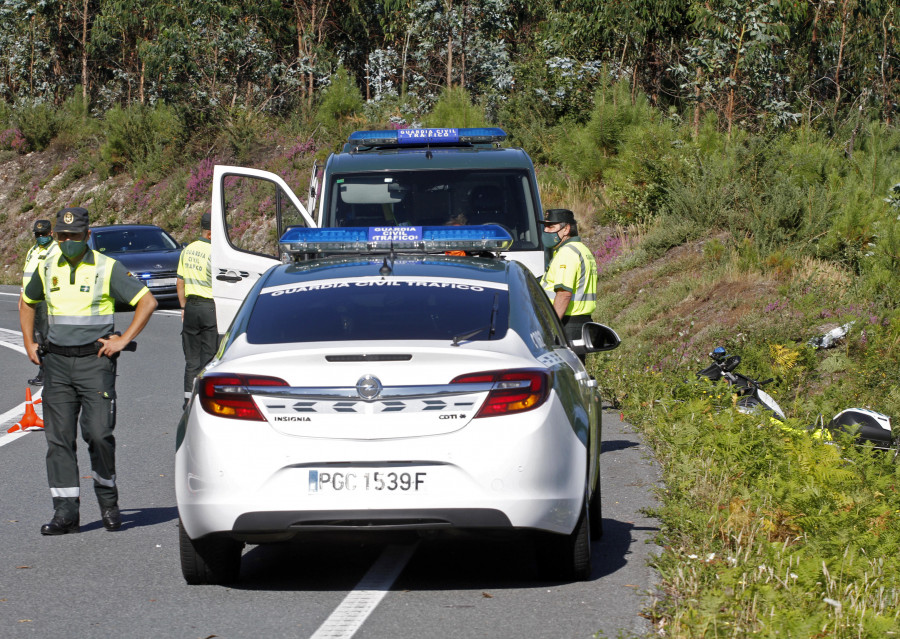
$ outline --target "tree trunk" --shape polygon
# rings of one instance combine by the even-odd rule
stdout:
[[[837,64],[835,72],[835,76],[836,94],[833,112],[833,117],[837,116],[841,95],[840,74],[842,63],[843,52],[845,44],[846,30],[848,0],[844,0],[841,7],[841,34],[840,41]]]
[[[452,85],[452,64],[453,66],[452,55],[453,46],[452,41],[452,34],[448,35],[447,54],[447,61],[446,84],[447,88],[450,88]]]
[[[727,128],[727,132],[730,139],[734,117],[735,87],[737,80],[739,67],[740,53],[746,29],[746,25],[742,25],[742,28],[736,52],[735,62],[731,76],[732,82],[729,91],[728,103],[726,108]]]
[[[88,10],[89,0],[83,0],[82,32],[82,97],[85,105],[87,105],[88,99],[88,43],[87,39],[88,23]]]
[[[693,118],[693,138],[696,140],[699,136],[700,117],[701,107],[700,103],[702,75],[702,71],[701,67],[698,67],[696,72],[695,91],[695,104]]]
[[[401,98],[406,97],[406,79],[407,57],[408,48],[411,34],[407,31],[403,52],[402,61],[401,84]]]

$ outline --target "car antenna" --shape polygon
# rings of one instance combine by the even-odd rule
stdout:
[[[380,269],[379,272],[384,278],[392,274],[392,267],[395,257],[393,246],[391,245],[389,256],[385,256],[383,264]],[[387,263],[390,258],[390,265]]]

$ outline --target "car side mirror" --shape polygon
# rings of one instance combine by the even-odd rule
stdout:
[[[607,326],[599,323],[589,322],[583,325],[582,332],[582,344],[574,344],[573,350],[578,354],[600,352],[613,350],[619,346],[621,342],[620,338],[614,330]]]

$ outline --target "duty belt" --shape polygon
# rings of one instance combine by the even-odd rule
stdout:
[[[97,354],[102,346],[98,341],[90,344],[74,346],[62,346],[51,343],[47,344],[47,352],[61,355],[69,357],[83,357]]]
[[[209,297],[205,297],[197,295],[187,295],[186,298],[187,301],[205,303],[214,303],[214,299]]]

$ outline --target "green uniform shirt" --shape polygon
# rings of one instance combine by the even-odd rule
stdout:
[[[149,290],[146,286],[129,276],[124,266],[117,261],[92,250],[88,250],[76,267],[72,268],[61,252],[54,252],[51,259],[45,259],[26,285],[23,294],[24,302],[32,304],[45,299],[47,303],[50,342],[62,346],[76,346],[90,344],[114,331],[115,301],[134,306]]]
[[[579,236],[573,236],[561,244],[556,250],[549,266],[541,281],[541,285],[552,301],[557,291],[561,289],[572,293],[572,297],[564,315],[591,315],[596,307],[597,271],[596,260],[590,250],[581,241]]]
[[[182,250],[177,270],[177,277],[184,280],[186,296],[192,295],[212,299],[211,241],[202,238],[193,242]]]
[[[41,246],[37,244],[31,247],[26,255],[22,284],[23,291],[38,266],[50,253],[58,248],[57,242],[53,240],[46,246]]]

